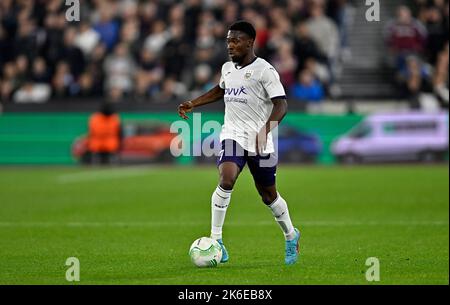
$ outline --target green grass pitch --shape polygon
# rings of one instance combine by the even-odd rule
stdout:
[[[210,199],[217,182],[217,170],[213,167],[142,167],[101,169],[75,168],[0,168],[0,284],[75,284],[65,280],[67,257],[78,257],[80,265],[80,284],[374,284],[449,284],[449,166],[404,166],[321,167],[279,167],[277,178],[279,191],[287,201],[293,221],[302,233],[300,260],[295,266],[284,266],[284,238],[269,210],[261,203],[247,168],[241,175],[234,189],[224,228],[224,240],[230,255],[230,261],[215,268],[202,269],[192,266],[188,256],[189,245],[197,238],[210,235]],[[365,278],[367,257],[378,257],[380,264],[380,281],[369,283]]]

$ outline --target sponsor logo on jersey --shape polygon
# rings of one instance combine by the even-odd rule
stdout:
[[[227,103],[238,103],[247,104],[247,99],[243,98],[235,97],[231,97],[228,96],[224,97],[224,102]]]
[[[242,94],[247,95],[246,90],[247,89],[243,86],[239,87],[241,88],[226,88],[225,91],[225,95],[234,96],[238,96]]]

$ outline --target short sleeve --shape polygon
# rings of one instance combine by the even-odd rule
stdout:
[[[283,86],[280,80],[279,74],[277,72],[273,67],[267,67],[263,72],[261,76],[261,82],[265,90],[270,98],[272,99],[278,97],[286,98],[286,94]]]
[[[225,83],[222,72],[221,75],[219,83],[219,87],[222,89],[225,89]]]
[[[224,74],[224,69],[225,63],[222,67],[221,72],[221,74],[219,82],[219,86],[221,89],[225,89],[225,81],[223,76]]]

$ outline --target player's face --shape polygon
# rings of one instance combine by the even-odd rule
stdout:
[[[240,63],[246,56],[251,49],[253,42],[253,40],[249,38],[246,34],[239,31],[228,31],[227,38],[227,45],[228,53],[232,61],[236,63]]]

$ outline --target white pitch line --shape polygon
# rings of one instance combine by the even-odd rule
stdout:
[[[78,228],[87,227],[154,227],[177,226],[208,226],[210,223],[192,222],[174,222],[172,221],[164,222],[88,222],[4,222],[0,222],[0,227],[80,227]],[[423,226],[449,226],[449,221],[403,221],[381,222],[372,221],[366,222],[326,221],[304,221],[299,223],[300,227],[314,226],[325,227],[333,227],[340,226],[344,227],[355,226]],[[257,222],[241,223],[234,222],[226,223],[225,226],[267,226],[274,225],[275,221],[261,221]]]
[[[148,166],[132,166],[134,167],[117,168],[111,169],[91,170],[80,172],[61,175],[57,177],[57,182],[63,184],[68,183],[87,182],[92,181],[113,179],[133,177],[147,175],[153,173],[148,169],[152,168]]]

